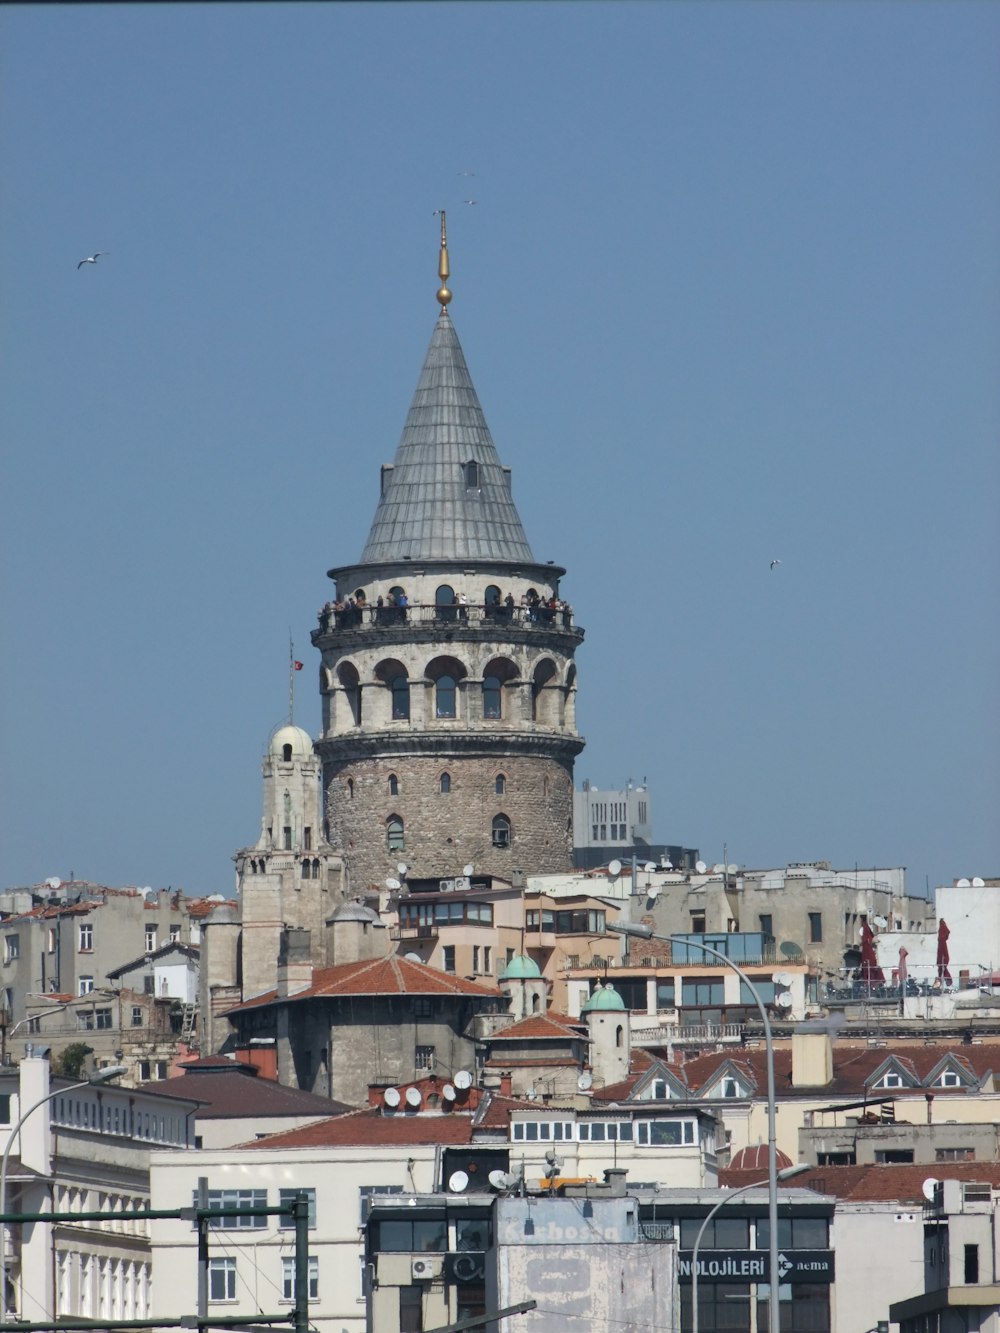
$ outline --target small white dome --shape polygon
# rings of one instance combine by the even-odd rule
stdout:
[[[310,758],[313,754],[313,741],[309,734],[301,728],[290,725],[286,725],[279,728],[272,734],[269,744],[269,753],[276,758],[282,758],[284,754],[286,745],[291,747],[291,757],[295,759]]]

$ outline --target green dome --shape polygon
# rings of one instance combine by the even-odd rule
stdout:
[[[598,985],[594,992],[588,1000],[582,1007],[581,1012],[606,1011],[624,1011],[625,1007],[622,997],[609,983],[603,986]]]
[[[537,979],[541,977],[541,972],[536,962],[528,956],[522,955],[515,955],[507,964],[500,980],[523,979]]]

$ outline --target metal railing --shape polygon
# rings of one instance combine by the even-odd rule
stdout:
[[[363,629],[388,630],[398,631],[409,626],[430,624],[461,627],[472,626],[489,628],[507,626],[519,626],[531,629],[564,631],[579,634],[584,633],[574,622],[572,609],[563,605],[556,607],[540,604],[536,607],[463,605],[458,604],[443,606],[432,604],[410,603],[405,606],[350,605],[337,609],[332,605],[319,612],[317,634]]]

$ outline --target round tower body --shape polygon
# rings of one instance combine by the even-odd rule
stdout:
[[[570,870],[573,835],[573,762],[585,743],[576,731],[576,647],[584,637],[560,591],[561,567],[535,562],[512,501],[509,471],[499,462],[449,316],[441,311],[394,463],[382,468],[382,492],[366,547],[358,563],[330,570],[337,589],[311,638],[321,653],[322,733],[315,746],[323,766],[325,835],[343,854],[351,888],[355,893],[399,876],[456,878],[465,868],[511,880],[516,872],[537,873]]]

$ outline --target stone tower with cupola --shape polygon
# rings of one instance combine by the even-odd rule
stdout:
[[[560,591],[563,568],[534,559],[513,500],[510,470],[500,462],[449,314],[448,251],[442,216],[438,318],[393,463],[381,467],[381,495],[360,561],[328,571],[337,588],[311,638],[321,653],[322,733],[315,746],[323,766],[325,838],[342,852],[352,893],[404,876],[453,878],[467,866],[510,880],[517,871],[561,871],[571,867],[574,759],[585,743],[576,730],[576,647],[584,637]]]

